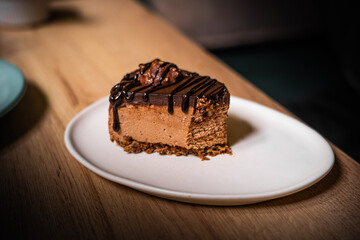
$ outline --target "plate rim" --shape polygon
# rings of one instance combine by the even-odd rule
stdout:
[[[178,201],[198,204],[211,205],[241,205],[255,203],[280,198],[299,192],[315,184],[325,177],[330,172],[334,165],[335,159],[334,153],[328,142],[317,132],[302,122],[296,119],[282,113],[276,110],[252,101],[231,95],[231,98],[264,107],[295,121],[312,131],[317,136],[324,140],[331,153],[331,159],[327,168],[320,169],[318,174],[314,174],[310,177],[291,186],[277,190],[260,193],[242,194],[216,194],[194,193],[176,191],[154,186],[125,178],[111,173],[91,163],[80,154],[71,143],[71,133],[77,120],[79,119],[88,112],[107,101],[108,97],[104,97],[91,104],[78,113],[68,124],[64,133],[64,139],[67,149],[76,160],[93,172],[102,177],[109,180],[120,184],[155,196]]]
[[[11,63],[3,59],[0,59],[0,64],[4,64],[6,66],[10,68],[7,68],[12,70],[10,71],[14,71],[20,74],[20,78],[21,78],[20,82],[21,84],[16,94],[16,97],[12,100],[2,109],[0,109],[0,118],[4,116],[9,112],[18,104],[25,94],[25,93],[27,86],[24,75],[20,69],[18,67]]]

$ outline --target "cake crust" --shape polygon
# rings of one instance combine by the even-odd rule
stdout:
[[[145,152],[149,154],[156,152],[162,155],[171,155],[173,154],[177,156],[186,156],[190,154],[194,155],[201,158],[201,160],[209,160],[208,156],[215,156],[221,154],[228,154],[232,155],[231,148],[226,144],[219,144],[209,147],[201,149],[187,149],[182,147],[169,145],[160,143],[156,143],[140,142],[135,140],[130,137],[124,137],[121,139],[115,136],[111,136],[111,141],[113,142],[115,141],[119,146],[123,147],[126,152],[132,153],[136,153]]]

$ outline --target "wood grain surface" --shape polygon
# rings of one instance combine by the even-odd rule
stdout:
[[[257,102],[288,114],[283,108],[228,67],[143,6],[131,1],[62,1],[51,4],[51,18],[46,22],[31,29],[0,29],[0,57],[18,66],[24,73],[27,83],[27,90],[21,102],[10,112],[0,119],[0,207],[1,215],[0,238],[7,235],[13,239],[17,237],[41,239],[224,239],[355,239],[360,236],[360,165],[332,144],[336,159],[335,166],[323,180],[308,189],[284,198],[246,206],[228,207],[217,207],[194,205],[162,199],[145,194],[106,180],[88,170],[74,159],[67,150],[63,141],[65,127],[74,116],[85,107],[108,94],[110,89],[125,73],[136,68],[138,64],[158,57],[175,63],[182,68],[208,75],[225,82],[231,94]]]

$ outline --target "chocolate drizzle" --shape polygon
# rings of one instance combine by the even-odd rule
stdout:
[[[187,113],[192,98],[192,104],[195,110],[197,99],[205,97],[213,103],[217,103],[229,101],[229,96],[228,91],[224,84],[207,76],[200,76],[196,73],[193,73],[181,70],[174,64],[156,59],[151,62],[139,65],[140,69],[125,75],[122,80],[111,89],[109,100],[112,107],[114,120],[113,121],[113,127],[114,131],[120,131],[120,123],[117,108],[125,106],[126,103],[132,102],[132,104],[151,104],[160,105],[167,104],[169,114],[172,114],[174,110],[174,104],[181,106],[182,112]],[[181,98],[173,99],[176,95],[181,95]],[[148,96],[153,95],[151,99]]]

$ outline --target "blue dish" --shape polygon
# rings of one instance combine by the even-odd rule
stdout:
[[[26,86],[25,80],[23,75],[21,71],[17,67],[10,63],[4,60],[0,59],[0,117],[4,116],[8,112],[18,103],[24,94]]]

